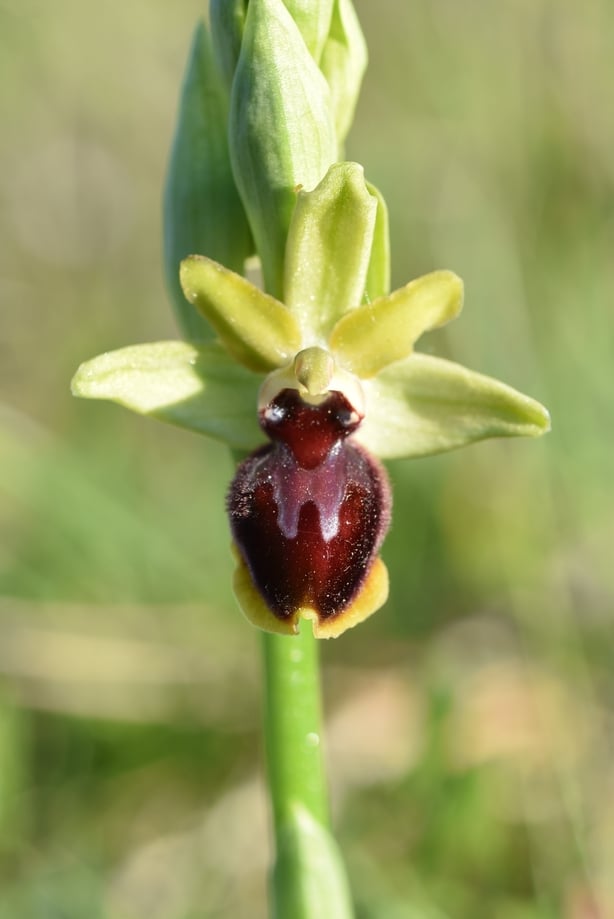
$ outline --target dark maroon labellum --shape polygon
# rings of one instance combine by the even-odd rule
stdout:
[[[280,619],[288,619],[300,608],[311,607],[323,621],[335,617],[352,603],[365,581],[388,527],[390,515],[390,490],[384,468],[361,447],[345,439],[357,429],[361,419],[341,392],[330,392],[319,405],[305,402],[296,389],[283,389],[260,414],[260,423],[272,442],[253,453],[239,467],[227,497],[232,534],[253,581],[269,608]]]

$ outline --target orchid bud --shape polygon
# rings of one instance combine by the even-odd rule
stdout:
[[[295,22],[311,55],[316,63],[320,64],[320,59],[327,42],[331,28],[331,20],[335,0],[283,0],[284,4]]]
[[[268,292],[278,297],[283,297],[283,279],[286,238],[299,187],[313,188],[336,158],[337,146],[331,108],[329,87],[308,50],[299,29],[282,0],[249,0],[239,59],[233,80],[229,126],[231,160],[236,183],[244,205],[262,264],[265,286]]]
[[[329,85],[338,143],[341,150],[351,125],[363,77],[367,64],[367,49],[365,40],[351,0],[335,0],[333,7],[329,34],[320,59],[320,67]]]

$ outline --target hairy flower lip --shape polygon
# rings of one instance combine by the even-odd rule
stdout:
[[[376,610],[385,600],[388,579],[381,561],[371,575],[390,520],[391,497],[387,474],[375,459],[351,437],[362,421],[342,393],[334,391],[318,404],[304,400],[296,388],[284,388],[261,413],[261,424],[271,442],[256,451],[240,464],[230,489],[227,504],[233,537],[243,565],[249,574],[255,592],[250,592],[245,570],[237,573],[238,583],[237,594],[246,617],[262,627],[263,605],[270,610],[268,629],[287,632],[300,617],[313,619],[319,625],[339,618],[339,625],[324,631],[335,635]],[[347,610],[348,625],[342,627],[342,619]]]

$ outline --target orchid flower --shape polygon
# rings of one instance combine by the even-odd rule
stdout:
[[[463,282],[451,271],[434,271],[389,294],[386,265],[387,223],[383,200],[365,181],[360,165],[339,162],[312,191],[299,190],[287,238],[283,303],[244,277],[202,255],[183,260],[180,275],[183,293],[216,332],[215,342],[165,342],[128,347],[82,364],[72,385],[76,395],[113,400],[129,408],[225,441],[234,450],[255,451],[239,468],[227,499],[237,561],[234,588],[242,610],[254,624],[269,631],[295,634],[301,618],[311,619],[317,637],[337,636],[378,609],[388,596],[387,570],[378,553],[390,519],[391,498],[386,472],[377,460],[440,453],[490,436],[539,435],[549,428],[548,413],[540,404],[499,382],[444,359],[418,352],[413,347],[421,335],[457,317],[463,302]]]

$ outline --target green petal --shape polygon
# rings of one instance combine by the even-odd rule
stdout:
[[[388,209],[382,194],[375,186],[367,182],[367,189],[377,200],[377,210],[370,258],[367,275],[365,294],[365,299],[367,303],[390,294],[390,247]]]
[[[303,334],[303,341],[310,344],[325,340],[333,324],[349,309],[361,303],[366,283],[378,202],[367,190],[362,167],[354,163],[340,163],[331,167],[314,191],[300,191],[290,227],[286,251],[285,301],[297,318]]]
[[[202,252],[218,260],[232,269],[242,272],[245,260],[254,250],[247,221],[232,174],[227,135],[229,98],[216,67],[207,30],[201,22],[195,31],[182,89],[176,130],[169,164],[164,197],[164,263],[167,282],[177,316],[184,334],[191,339],[212,338],[212,330],[186,302],[179,283],[179,265],[182,259],[194,252]]]
[[[550,430],[550,415],[541,404],[496,380],[469,370],[455,363],[423,354],[416,353],[404,361],[390,367],[373,380],[365,384],[367,403],[366,417],[356,436],[357,440],[381,458],[415,457],[442,452],[490,437],[538,436]]]
[[[341,364],[360,377],[367,378],[374,376],[383,368],[410,355],[415,341],[427,330],[443,325],[458,315],[462,306],[463,287],[462,282],[454,273],[447,271],[437,271],[415,280],[390,294],[351,312],[339,320],[330,337],[330,347]]]
[[[308,51],[300,31],[281,0],[249,0],[240,56],[233,83],[229,129],[231,156],[233,170],[262,263],[266,289],[277,297],[283,297],[283,266],[287,233],[295,203],[297,186],[314,188],[336,157],[336,142],[328,85]]]
[[[338,144],[341,149],[353,120],[354,112],[368,58],[366,43],[351,0],[335,0],[329,34],[320,61],[320,67],[330,87]]]
[[[296,321],[288,309],[276,299],[263,292],[244,278],[210,259],[200,256],[192,256],[182,261],[180,273],[181,284],[186,297],[210,322],[227,351],[248,369],[257,372],[268,372],[288,362],[300,348],[300,335]]]
[[[257,393],[260,379],[234,362],[218,344],[197,345],[177,340],[132,346],[100,355],[81,365],[74,377],[71,386],[74,395],[85,398],[110,400],[134,411],[223,441],[236,449],[251,450],[265,439],[257,423]]]

